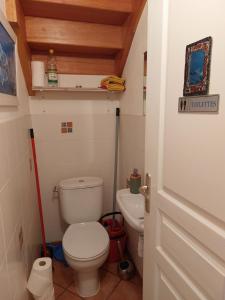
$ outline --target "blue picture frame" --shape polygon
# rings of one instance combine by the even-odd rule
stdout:
[[[16,86],[16,68],[15,47],[15,43],[5,28],[2,22],[0,20],[0,93],[6,94],[8,95],[15,96],[17,95]]]
[[[211,59],[212,37],[208,37],[193,43],[186,46],[186,57],[185,64],[184,81],[183,94],[184,96],[207,95],[209,90],[210,67]]]

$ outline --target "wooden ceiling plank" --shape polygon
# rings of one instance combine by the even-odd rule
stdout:
[[[57,70],[59,74],[68,74],[91,75],[106,75],[115,74],[115,61],[112,59],[85,57],[74,57],[60,56],[56,56],[57,66]],[[42,55],[34,54],[36,55],[32,55],[32,60],[35,60],[44,61],[46,66],[47,60],[47,55]]]
[[[16,4],[16,0],[6,0],[5,2],[5,6],[7,18],[10,24],[16,26],[18,25],[17,10]]]
[[[17,36],[17,45],[18,53],[20,60],[20,62],[25,80],[26,85],[28,92],[29,95],[34,95],[34,92],[32,90],[32,83],[31,60],[31,55],[29,47],[26,41],[25,22],[25,20],[22,8],[20,3],[19,0],[7,0],[6,3],[6,12],[7,18],[9,22],[14,30]]]
[[[24,10],[25,15],[30,16],[59,19],[75,21],[84,22],[104,24],[115,25],[120,25],[124,24],[129,15],[132,13],[132,0],[126,0],[120,1],[120,6],[116,1],[102,0],[37,0],[21,0]]]
[[[120,0],[118,5],[117,1],[101,0],[20,0],[23,5],[24,8],[27,3],[35,4],[36,3],[40,5],[48,4],[52,4],[65,5],[72,7],[81,7],[94,9],[112,11],[127,13],[131,13],[133,9],[133,7],[132,0]]]
[[[121,76],[125,65],[127,60],[128,55],[132,44],[133,38],[135,33],[141,16],[147,1],[148,0],[133,0],[133,4],[134,10],[133,14],[129,17],[126,23],[123,27],[123,45],[124,49],[120,51],[117,55],[116,60],[116,72],[118,76]]]
[[[61,20],[54,20],[46,18],[29,17],[25,17],[26,23],[27,42],[33,44],[41,45],[44,44],[59,45],[63,45],[66,52],[66,46],[89,47],[95,48],[110,49],[114,49],[119,50],[123,49],[122,34],[122,28],[118,26],[86,23]]]

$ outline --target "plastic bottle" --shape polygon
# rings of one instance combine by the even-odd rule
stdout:
[[[47,65],[47,72],[48,86],[51,87],[57,87],[58,85],[58,79],[57,70],[56,59],[54,55],[54,50],[52,49],[49,50],[49,55]]]
[[[141,185],[141,176],[142,175],[138,174],[138,170],[136,169],[134,169],[132,174],[130,176],[130,180],[128,180],[128,184],[130,188],[130,192],[134,194],[138,194],[139,193],[139,189]]]

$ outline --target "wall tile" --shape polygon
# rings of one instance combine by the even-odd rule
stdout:
[[[115,130],[115,115],[111,114],[90,114],[84,115],[80,114],[72,115],[33,115],[33,125],[36,135],[36,142],[40,179],[43,202],[45,222],[46,226],[47,240],[50,241],[61,240],[65,229],[65,225],[60,215],[59,200],[52,198],[54,186],[58,184],[60,180],[72,177],[85,176],[99,176],[103,178],[104,182],[104,212],[108,212],[112,210],[112,196],[113,186]],[[61,123],[67,121],[73,122],[73,133],[69,134],[60,134]]]
[[[13,300],[13,291],[12,291],[8,275],[7,265],[5,259],[1,266],[0,267],[0,291],[1,299],[8,300]]]
[[[0,298],[6,300],[28,300],[28,292],[26,289],[26,284],[29,273],[34,260],[39,254],[40,244],[41,239],[40,234],[40,224],[36,199],[36,194],[34,176],[34,169],[30,170],[30,161],[31,153],[28,129],[30,126],[30,118],[26,116],[1,123],[0,124],[0,137],[1,141],[0,160],[1,167],[0,172],[0,183],[3,184],[0,190],[0,289],[1,293]],[[22,227],[23,234],[23,244],[21,249],[19,241],[19,233]]]
[[[6,183],[9,178],[9,165],[8,156],[7,152],[8,150],[7,146],[5,142],[6,138],[6,127],[3,123],[0,127],[0,139],[1,143],[0,152],[0,163],[1,167],[0,178],[0,191]]]
[[[120,145],[119,166],[119,188],[125,188],[127,180],[132,172],[133,168],[138,168],[139,172],[142,177],[142,183],[144,180],[144,170],[145,162],[144,164],[145,156],[145,117],[136,115],[121,115]],[[143,267],[143,259],[138,257],[137,249],[138,247],[138,234],[131,228],[127,225],[128,241],[128,248],[131,255],[141,276]]]
[[[2,265],[4,261],[4,257],[6,252],[5,245],[4,234],[3,225],[2,212],[0,207],[0,266]]]

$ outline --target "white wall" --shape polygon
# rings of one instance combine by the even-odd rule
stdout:
[[[126,84],[127,88],[125,93],[120,98],[121,117],[120,140],[120,159],[119,168],[120,172],[119,176],[120,188],[124,188],[126,185],[126,180],[130,175],[134,167],[138,169],[140,173],[144,178],[144,159],[145,155],[144,151],[145,147],[145,118],[143,115],[143,97],[144,53],[147,49],[147,5],[146,5],[136,31],[123,74],[126,79]],[[143,259],[138,257],[137,250],[138,234],[127,225],[129,241],[128,242],[128,248],[133,259],[140,274],[142,274],[143,263]]]
[[[65,228],[60,215],[59,203],[58,199],[53,199],[53,188],[60,180],[72,177],[83,176],[99,176],[103,178],[104,182],[104,212],[110,212],[112,208],[113,176],[114,158],[115,109],[119,104],[112,95],[109,100],[105,94],[97,93],[73,93],[44,93],[30,98],[30,103],[33,127],[35,131],[41,188],[47,237],[47,241],[54,241],[61,240],[64,232]],[[88,83],[89,86],[97,86],[103,76],[86,76],[84,81],[83,76],[72,76],[60,75],[60,81],[61,85],[72,86],[79,83],[80,77],[83,85]],[[60,130],[61,122],[72,121],[74,126],[74,130],[72,134],[61,134]]]
[[[28,299],[28,293],[26,289],[26,281],[30,271],[33,261],[39,253],[39,245],[41,241],[40,234],[39,216],[37,206],[35,185],[33,168],[30,168],[30,160],[32,156],[28,131],[31,125],[31,121],[29,115],[29,107],[28,96],[23,76],[19,62],[18,63],[18,84],[17,88],[18,96],[18,106],[13,108],[5,107],[0,107],[0,190],[0,298],[6,300],[24,300]],[[23,244],[21,249],[19,242],[19,236],[21,229],[23,234]],[[2,0],[0,6],[4,10],[4,1]]]

